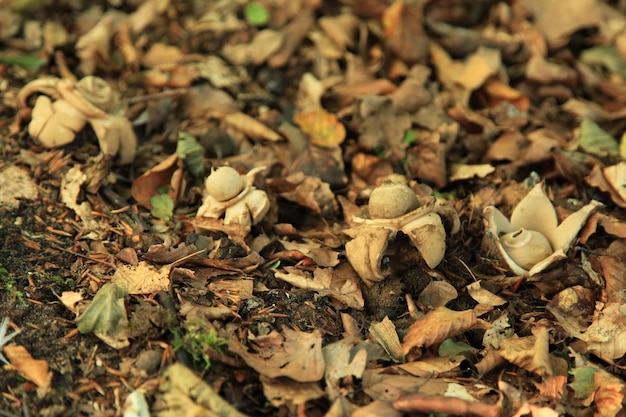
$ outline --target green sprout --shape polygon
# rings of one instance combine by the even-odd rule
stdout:
[[[210,357],[208,352],[212,350],[223,354],[227,345],[226,339],[219,337],[214,329],[208,329],[205,323],[199,320],[191,320],[184,323],[184,326],[173,330],[174,338],[172,344],[174,351],[183,349],[189,353],[192,357],[194,362],[202,365],[204,370],[208,370],[211,365]]]

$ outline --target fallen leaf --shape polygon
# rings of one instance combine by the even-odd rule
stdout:
[[[320,108],[318,109],[296,113],[293,118],[294,122],[299,125],[303,132],[308,135],[311,143],[316,146],[320,146],[326,148],[332,148],[341,144],[345,140],[346,134],[345,128],[335,115]]]
[[[444,307],[439,307],[411,325],[403,341],[403,352],[405,356],[413,350],[420,350],[441,342],[446,339],[463,332],[473,327],[477,322],[477,318],[474,310],[454,311]]]
[[[43,389],[43,393],[47,393],[52,389],[51,385],[53,373],[49,369],[47,361],[34,359],[24,347],[19,345],[9,345],[4,347],[4,352],[11,365],[15,367],[23,376],[34,383],[34,384]]]
[[[519,338],[512,338],[504,340],[500,343],[500,355],[508,361],[529,371],[545,377],[553,375],[553,372],[549,350],[548,328],[541,326],[536,330],[536,335]]]
[[[322,352],[322,343],[321,330],[317,329],[309,333],[283,328],[282,334],[274,330],[268,335],[256,337],[247,347],[234,339],[230,339],[228,346],[230,351],[239,355],[251,367],[261,374],[270,378],[287,377],[299,382],[311,382],[318,381],[324,376],[324,360]]]
[[[111,283],[105,285],[100,288],[89,305],[76,320],[78,329],[82,333],[91,333],[100,334],[118,339],[126,339],[129,324],[126,313],[124,302],[127,292],[115,284]]]
[[[158,269],[144,261],[140,261],[137,266],[123,264],[118,266],[116,272],[110,281],[130,294],[153,294],[162,291],[168,291],[170,284],[170,280],[169,276],[172,267],[167,265]]]
[[[176,154],[172,154],[157,165],[134,180],[131,189],[132,196],[141,206],[152,209],[151,198],[159,194],[159,189],[167,187],[167,194],[173,201],[177,200],[178,189],[180,185],[177,183],[175,173],[179,169],[178,164],[179,159]]]

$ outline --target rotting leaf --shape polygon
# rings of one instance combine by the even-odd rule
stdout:
[[[112,282],[104,285],[99,289],[90,305],[87,308],[76,320],[78,329],[82,333],[100,333],[106,335],[122,335],[127,332],[129,324],[127,317],[124,303],[124,299],[128,292]]]

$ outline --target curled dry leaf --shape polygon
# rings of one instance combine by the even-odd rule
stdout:
[[[277,133],[262,123],[252,117],[240,112],[234,112],[224,116],[223,120],[225,124],[240,131],[250,138],[258,140],[264,139],[274,142],[282,140],[282,137]]]
[[[601,204],[594,200],[568,217],[559,225],[554,206],[545,193],[543,183],[539,183],[524,197],[514,209],[510,221],[495,206],[487,206],[483,212],[486,232],[484,238],[483,246],[485,251],[490,254],[495,254],[505,268],[514,274],[532,276],[546,269],[556,261],[566,257],[566,253],[589,217]]]
[[[457,213],[451,206],[433,197],[418,198],[410,189],[406,192],[398,192],[397,188],[408,187],[404,185],[388,183],[382,185],[380,192],[373,191],[369,206],[363,208],[353,215],[352,222],[358,225],[344,232],[354,239],[345,244],[347,258],[359,275],[368,285],[385,277],[381,267],[381,262],[388,244],[400,232],[406,234],[421,254],[428,267],[434,268],[442,261],[445,254],[447,231],[454,234],[460,230],[460,221]],[[375,218],[375,216],[390,216],[387,218]],[[391,208],[385,209],[385,204]],[[403,208],[398,212],[397,207]],[[377,201],[380,196],[381,202]]]
[[[179,159],[177,155],[173,154],[148,171],[143,174],[133,181],[131,189],[131,193],[134,199],[141,205],[152,210],[152,205],[151,201],[152,197],[159,194],[159,189],[166,186],[168,189],[167,195],[175,202],[177,200],[182,178],[182,171],[178,163]]]

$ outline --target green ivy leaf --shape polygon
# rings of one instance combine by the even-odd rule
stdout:
[[[581,123],[580,128],[580,132],[578,142],[581,147],[585,152],[598,156],[617,155],[619,151],[619,146],[616,139],[605,131],[592,120],[588,118],[584,118]]]
[[[167,221],[171,219],[173,215],[174,204],[171,198],[166,194],[159,194],[151,198],[151,203],[152,207],[151,214],[158,219]]]
[[[191,135],[184,132],[180,132],[179,135],[176,152],[178,157],[184,161],[191,175],[195,178],[200,178],[204,176],[204,164],[203,160],[204,156],[204,149],[196,139]]]
[[[115,284],[111,283],[104,285],[96,294],[92,302],[77,320],[77,326],[79,331],[84,334],[85,333],[95,332],[110,335],[120,334],[126,331],[129,325],[124,304],[124,299],[127,294],[126,291]]]
[[[465,343],[461,342],[456,342],[450,339],[445,339],[442,343],[439,348],[439,352],[438,353],[440,357],[446,357],[450,358],[455,357],[461,355],[466,352],[476,350],[469,345]]]
[[[245,6],[244,13],[245,19],[250,25],[255,26],[261,26],[266,25],[270,18],[270,14],[268,10],[260,3],[256,1],[252,1]]]
[[[592,367],[582,367],[571,370],[570,373],[574,376],[574,381],[568,385],[573,389],[576,398],[581,399],[588,398],[595,389],[594,374],[598,372],[598,370]]]

